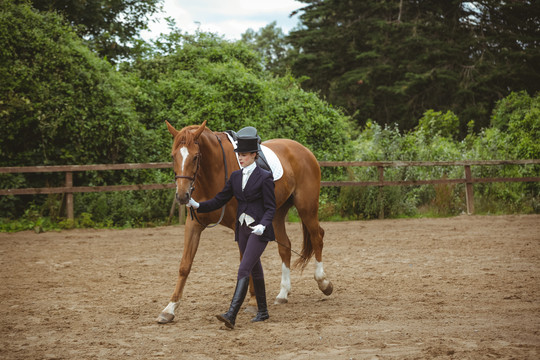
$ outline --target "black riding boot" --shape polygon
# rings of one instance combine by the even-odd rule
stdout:
[[[257,322],[266,320],[269,318],[269,314],[267,308],[266,296],[265,289],[265,283],[264,278],[260,279],[253,279],[253,283],[258,307],[258,311],[255,317],[250,322]]]
[[[229,309],[226,313],[216,316],[220,321],[224,322],[226,327],[233,329],[235,324],[235,320],[241,306],[245,298],[249,284],[249,277],[245,277],[238,280],[236,286],[232,301]]]

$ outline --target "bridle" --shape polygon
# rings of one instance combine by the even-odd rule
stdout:
[[[196,140],[195,143],[198,146],[199,150],[195,155],[196,163],[196,167],[193,176],[179,175],[175,175],[175,180],[183,178],[183,179],[187,179],[191,181],[189,191],[189,195],[191,198],[191,195],[195,188],[194,186],[200,165],[200,160],[202,156],[202,153],[200,152],[200,148],[199,144]],[[181,142],[180,145],[185,144],[185,143]]]
[[[175,175],[175,180],[182,178],[187,179],[191,181],[190,186],[189,193],[190,199],[192,194],[195,189],[195,183],[200,166],[200,160],[202,156],[199,143],[196,140],[195,143],[198,146],[199,150],[195,155],[196,163],[196,167],[194,172],[192,176],[180,175]],[[214,224],[210,225],[206,225],[202,223],[198,218],[193,208],[189,207],[191,218],[196,220],[200,225],[206,228],[211,228],[217,226],[221,222],[223,218],[225,213],[226,205],[221,208],[221,214],[219,220]],[[220,145],[222,152],[224,166],[225,180],[225,184],[228,180],[228,170],[225,152],[221,141],[219,137],[215,135]]]

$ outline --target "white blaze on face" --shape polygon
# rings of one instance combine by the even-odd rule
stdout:
[[[182,165],[181,170],[183,173],[185,165],[187,159],[189,155],[189,152],[187,148],[186,147],[182,147],[179,151],[179,152],[182,157]]]
[[[182,158],[181,170],[181,173],[183,173],[187,158],[188,158],[189,154],[189,152],[188,150],[185,146],[179,149],[179,154]],[[178,183],[176,183],[176,193],[178,193]]]
[[[182,158],[182,167],[180,170],[180,174],[183,174],[184,172],[184,168],[186,165],[186,161],[189,155],[189,152],[187,148],[188,147],[182,146],[178,152]],[[176,182],[176,192],[178,195],[178,182]]]

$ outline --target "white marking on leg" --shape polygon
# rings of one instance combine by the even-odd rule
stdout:
[[[189,155],[189,152],[187,148],[185,147],[181,147],[183,148],[180,148],[179,152],[182,157],[182,165],[181,169],[182,173],[184,171],[184,167],[187,159]]]
[[[169,303],[165,309],[163,311],[164,313],[168,313],[174,315],[174,312],[176,308],[179,303],[177,302],[169,302]]]
[[[328,286],[329,282],[329,280],[327,280],[326,275],[323,268],[323,262],[321,262],[315,261],[316,265],[316,269],[315,272],[314,277],[318,284],[320,290],[324,291]]]
[[[291,288],[290,269],[284,264],[286,263],[282,263],[282,272],[281,285],[280,292],[277,297],[277,302],[287,302],[289,292],[290,292]]]

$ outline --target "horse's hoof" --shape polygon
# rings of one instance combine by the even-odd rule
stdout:
[[[327,288],[323,290],[322,288],[321,290],[323,293],[324,294],[327,296],[331,295],[333,291],[333,286],[331,282],[329,282]]]
[[[288,299],[286,298],[276,298],[274,304],[284,304],[288,303]]]
[[[167,313],[163,313],[163,312],[158,316],[157,321],[160,324],[164,324],[172,322],[175,316],[174,314]]]

